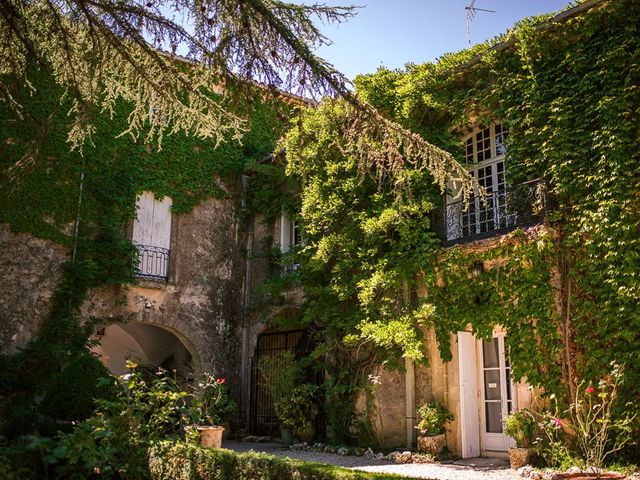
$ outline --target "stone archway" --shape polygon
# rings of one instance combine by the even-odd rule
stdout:
[[[126,372],[126,361],[130,359],[135,361],[141,365],[153,368],[163,367],[169,370],[175,370],[179,377],[185,377],[193,371],[197,371],[199,367],[194,347],[180,334],[165,327],[150,323],[134,322],[127,323],[116,323],[110,324],[98,330],[94,337],[99,343],[93,350],[100,358],[103,363],[113,374],[120,375]]]

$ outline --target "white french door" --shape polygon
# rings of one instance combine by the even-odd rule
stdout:
[[[515,442],[503,433],[503,421],[506,416],[513,411],[515,403],[513,386],[511,378],[511,365],[505,348],[504,335],[496,335],[492,339],[479,341],[479,360],[480,374],[479,383],[481,387],[481,430],[484,450],[505,451],[510,447],[515,446]]]
[[[487,195],[486,202],[476,197],[471,199],[467,209],[461,212],[461,217],[462,236],[478,235],[485,232],[507,227],[513,225],[515,220],[514,215],[509,213],[507,193],[505,189],[505,165],[504,158],[492,161],[476,168],[471,171],[472,175],[476,178],[480,186],[486,190]]]

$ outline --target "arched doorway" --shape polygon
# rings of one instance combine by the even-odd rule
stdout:
[[[162,367],[171,371],[175,370],[178,376],[184,378],[195,369],[194,356],[183,340],[176,334],[165,328],[152,324],[134,322],[130,323],[116,323],[108,325],[96,332],[95,339],[100,343],[92,350],[98,354],[102,362],[113,374],[121,375],[127,372],[126,363],[129,359],[136,361],[139,365],[153,368]]]

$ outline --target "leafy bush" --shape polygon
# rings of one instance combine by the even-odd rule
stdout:
[[[157,374],[149,376],[138,370],[134,363],[129,362],[130,373],[122,376],[117,384],[117,393],[114,401],[100,400],[95,414],[78,425],[71,434],[61,434],[61,445],[64,450],[64,464],[58,469],[62,478],[77,479],[91,478],[97,473],[103,478],[125,478],[129,480],[148,479],[147,452],[151,443],[180,433],[190,417],[187,402],[188,393],[181,390],[178,386],[175,378],[160,369]]]
[[[318,412],[318,408],[314,400],[316,387],[309,384],[304,384],[293,389],[290,394],[284,397],[274,405],[277,416],[281,422],[282,426],[291,430],[294,434],[298,436],[314,432],[314,422]]]
[[[434,402],[430,403],[427,403],[418,409],[418,416],[419,420],[416,427],[420,432],[420,434],[430,436],[442,434],[446,432],[445,426],[447,422],[451,421],[455,418],[453,416],[444,405],[438,402]]]
[[[19,478],[16,473],[14,468],[6,457],[0,455],[0,478],[4,480],[18,480]]]
[[[528,409],[523,409],[518,411],[514,412],[507,416],[504,422],[504,433],[515,440],[518,447],[525,448],[531,444],[535,433],[537,423],[532,413]]]
[[[94,355],[87,351],[81,354],[58,375],[50,386],[41,405],[41,412],[46,416],[60,420],[69,421],[82,420],[91,416],[96,407],[96,399],[112,399],[115,393],[112,382],[100,382],[100,378],[112,378],[112,374],[108,370]]]
[[[194,420],[198,423],[213,425],[220,425],[228,421],[233,414],[237,411],[237,405],[230,397],[229,389],[224,378],[217,378],[205,372],[198,384],[198,388],[195,394],[196,399],[193,404],[193,409],[196,413]]]
[[[237,453],[222,449],[208,449],[179,442],[163,442],[155,445],[150,451],[149,466],[152,480],[255,480],[281,480],[285,479],[310,480],[398,480],[405,478],[394,475],[375,474],[350,470],[333,466],[299,461],[284,457],[278,457],[255,453]]]
[[[293,353],[286,350],[275,355],[262,357],[259,362],[258,367],[263,380],[265,383],[274,402],[277,402],[290,394],[298,382],[302,373],[302,370]]]

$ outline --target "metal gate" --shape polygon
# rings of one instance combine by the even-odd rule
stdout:
[[[252,362],[252,371],[251,378],[252,382],[249,425],[251,433],[258,435],[280,436],[279,422],[275,413],[271,396],[258,368],[258,363],[262,357],[276,355],[281,352],[288,351],[292,352],[296,358],[300,358],[310,353],[314,347],[310,330],[293,330],[282,332],[270,332],[259,335]]]

